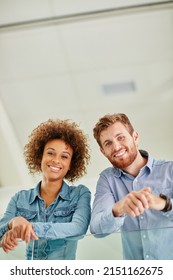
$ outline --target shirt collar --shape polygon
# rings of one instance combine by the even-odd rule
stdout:
[[[154,159],[153,158],[147,151],[143,150],[139,150],[139,151],[143,157],[146,157],[148,159],[146,164],[145,167],[148,167],[151,173],[152,170],[153,164]]]
[[[70,188],[68,184],[64,181],[63,182],[62,187],[60,191],[59,196],[64,200],[70,200]]]
[[[63,182],[59,195],[63,200],[70,200],[70,189],[68,184],[64,181]],[[36,186],[31,193],[29,203],[32,204],[35,200],[37,197],[41,199],[40,194],[40,190],[39,192],[41,185],[41,180]]]
[[[32,204],[38,196],[40,198],[39,190],[41,185],[41,180],[36,186],[34,189],[33,188],[30,195],[29,204]]]
[[[148,159],[146,165],[142,168],[148,168],[150,172],[151,172],[153,164],[153,160],[154,161],[152,157],[147,151],[143,150],[139,150],[139,151],[142,156],[142,157],[146,157]],[[126,173],[122,170],[118,168],[114,167],[114,175],[117,177],[121,177],[122,174],[124,174]]]

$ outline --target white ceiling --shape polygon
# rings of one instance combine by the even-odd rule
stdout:
[[[82,129],[89,135],[91,150],[91,163],[84,179],[90,182],[98,177],[99,172],[110,163],[100,154],[99,149],[92,135],[92,130],[99,117],[107,113],[123,112],[128,114],[140,136],[140,147],[148,149],[154,156],[167,159],[173,159],[173,151],[172,147],[173,133],[172,125],[173,117],[173,1],[151,1],[79,0],[0,0],[0,156],[0,186],[31,184],[36,180],[29,176],[23,158],[23,148],[32,129],[41,122],[51,118],[69,118],[79,123]],[[136,89],[108,93],[104,91],[104,85],[114,88],[114,84],[120,84],[129,82],[134,83]]]

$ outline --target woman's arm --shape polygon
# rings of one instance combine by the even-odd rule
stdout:
[[[17,245],[18,244],[17,239],[19,238],[23,240],[28,243],[31,237],[32,238],[36,238],[36,236],[33,230],[32,225],[32,224],[28,222],[25,218],[21,217],[15,217],[16,211],[16,206],[18,198],[18,193],[16,193],[10,200],[10,201],[4,214],[2,219],[0,221],[0,237],[2,238],[1,243],[2,248],[7,252],[9,250],[13,250]]]
[[[64,222],[53,223],[49,222],[45,223],[41,222],[34,222],[33,224],[33,228],[35,233],[39,238],[52,239],[60,239],[82,235],[86,233],[89,225],[91,213],[91,208],[90,204],[91,198],[91,194],[87,187],[82,186],[80,190],[80,193],[78,201],[77,206],[73,215],[72,220],[71,222]]]

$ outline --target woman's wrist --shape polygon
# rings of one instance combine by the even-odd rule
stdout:
[[[8,229],[11,230],[12,228],[12,223],[13,219],[11,219],[7,225],[8,225]]]
[[[8,225],[8,229],[11,230],[11,222],[10,222],[6,225]]]

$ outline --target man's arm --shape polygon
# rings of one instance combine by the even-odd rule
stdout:
[[[108,181],[106,177],[103,175],[101,175],[97,183],[95,197],[93,205],[91,217],[90,228],[91,233],[96,234],[109,234],[119,230],[123,224],[124,222],[125,217],[115,217],[113,213],[113,207],[115,203],[115,198]]]

